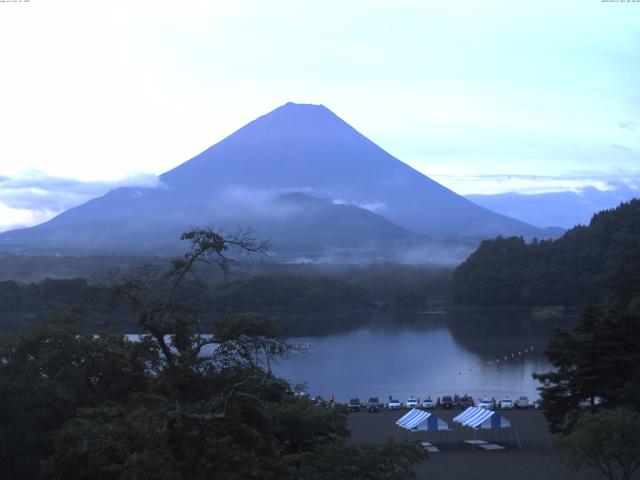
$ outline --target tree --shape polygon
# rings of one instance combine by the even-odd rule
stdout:
[[[10,479],[30,479],[37,478],[41,462],[53,453],[53,444],[51,440],[64,424],[75,416],[78,409],[104,402],[117,402],[136,392],[147,391],[148,366],[155,361],[155,354],[147,342],[128,343],[122,336],[81,334],[65,321],[57,320],[40,326],[17,338],[5,338],[0,347],[0,444],[0,471]]]
[[[623,258],[637,250],[640,236],[640,199],[634,199],[615,208],[595,214],[588,226],[577,226],[569,230],[560,238],[529,243],[520,238],[499,238],[485,241],[453,273],[450,284],[450,300],[452,304],[472,306],[540,306],[549,305],[584,306],[592,303],[605,301],[607,293],[607,281]],[[640,264],[636,263],[628,270],[638,272]]]
[[[208,228],[201,228],[184,233],[180,238],[189,242],[190,247],[183,257],[172,260],[168,269],[152,263],[142,265],[137,271],[123,279],[112,279],[112,287],[114,303],[121,299],[125,299],[136,313],[139,326],[153,337],[160,349],[168,367],[175,367],[178,360],[188,353],[195,354],[209,342],[200,335],[192,352],[180,351],[181,347],[191,348],[193,339],[183,335],[198,334],[198,316],[190,306],[188,298],[181,297],[181,287],[188,276],[194,274],[195,269],[199,264],[216,265],[226,273],[236,260],[229,252],[234,250],[240,253],[263,253],[268,246],[264,243],[256,242],[249,232],[241,231],[227,238],[220,233]],[[171,333],[177,353],[166,340]]]
[[[414,465],[428,458],[426,451],[417,443],[394,444],[388,443],[381,445],[360,445],[335,443],[323,447],[305,455],[298,477],[299,480],[349,479],[354,480],[393,480],[416,479]]]
[[[354,478],[410,478],[414,465],[425,457],[417,446],[353,446],[345,443],[348,433],[344,409],[323,407],[292,394],[288,383],[272,374],[271,361],[287,356],[293,348],[279,330],[266,320],[237,314],[213,325],[207,334],[201,333],[197,312],[189,303],[188,292],[181,287],[198,263],[214,263],[226,269],[232,260],[225,252],[231,246],[250,251],[260,251],[260,247],[245,239],[229,240],[210,230],[198,230],[182,236],[191,243],[191,251],[164,269],[152,264],[138,269],[137,275],[113,284],[115,297],[128,299],[144,332],[137,341],[107,334],[81,334],[68,323],[48,323],[21,337],[8,338],[0,347],[0,470],[8,480],[46,479],[111,480],[214,480],[322,478],[322,471],[351,472]]]
[[[545,353],[550,362],[555,368],[551,372],[533,375],[541,382],[542,407],[553,432],[569,432],[585,404],[594,410],[601,406],[606,408],[625,407],[637,409],[640,404],[640,321],[640,285],[637,270],[628,266],[640,265],[640,248],[636,248],[631,255],[624,256],[610,281],[611,286],[608,304],[587,308],[575,327],[570,331],[562,330],[557,332]]]
[[[611,480],[629,480],[634,473],[640,466],[640,442],[638,442],[638,433],[640,429],[640,413],[626,409],[616,409],[612,410],[601,410],[595,413],[586,413],[580,416],[571,433],[558,439],[556,443],[560,450],[565,466],[574,470],[578,470],[586,466],[595,469]]]

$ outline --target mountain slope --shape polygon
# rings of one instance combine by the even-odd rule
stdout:
[[[260,191],[292,189],[340,199],[352,204],[374,206],[378,213],[405,228],[420,233],[454,235],[485,236],[518,234],[527,236],[544,235],[539,229],[527,224],[489,211],[456,194],[390,155],[322,105],[301,105],[289,103],[250,123],[222,141],[189,161],[162,175],[162,181],[173,188],[185,188],[189,186],[202,193],[213,186],[222,191],[241,186],[250,192],[254,189]]]
[[[238,227],[251,229],[257,238],[269,239],[274,249],[279,250],[289,248],[318,249],[326,247],[343,248],[352,248],[370,246],[375,243],[382,245],[395,241],[407,239],[413,235],[386,219],[367,210],[353,205],[337,204],[301,193],[290,193],[262,202],[220,219],[217,223],[228,231]]]
[[[301,105],[289,103],[255,120],[192,159],[160,176],[163,188],[120,188],[63,213],[42,225],[0,235],[0,244],[86,246],[117,248],[135,245],[144,248],[155,248],[161,245],[174,245],[178,233],[194,225],[214,224],[232,212],[287,192],[297,191],[365,207],[410,231],[435,236],[467,236],[488,238],[498,234],[545,237],[543,230],[485,209],[454,193],[390,155],[321,105]]]
[[[621,204],[617,209],[603,211],[593,216],[588,226],[577,226],[558,239],[526,244],[519,238],[501,238],[483,242],[477,250],[455,270],[450,285],[451,300],[454,304],[474,306],[529,306],[562,305],[579,306],[603,301],[611,278],[622,278],[620,271],[636,272],[640,267],[640,199]],[[639,285],[630,281],[625,288],[637,289]]]

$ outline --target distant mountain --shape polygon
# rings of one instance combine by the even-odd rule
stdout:
[[[353,205],[338,204],[302,193],[291,193],[271,198],[219,219],[216,223],[229,232],[237,228],[251,228],[256,238],[269,239],[275,252],[283,250],[311,251],[315,252],[323,248],[350,248],[383,246],[395,241],[402,241],[415,236],[403,228],[368,210]]]
[[[452,304],[474,306],[543,306],[554,305],[577,306],[602,302],[613,279],[636,278],[640,265],[640,200],[633,200],[612,210],[606,210],[594,215],[588,226],[578,226],[568,231],[559,239],[527,244],[518,238],[499,238],[482,242],[479,248],[454,271],[450,284]],[[636,280],[629,280],[626,285],[619,286],[616,290],[639,289]]]
[[[465,197],[481,206],[501,214],[541,227],[560,227],[565,229],[579,225],[586,225],[595,213],[605,209],[614,208],[622,202],[630,200],[635,197],[640,197],[640,189],[635,189],[625,185],[619,185],[609,190],[602,190],[592,187],[584,188],[577,192],[571,191],[552,192],[537,194],[521,194],[512,192],[490,195],[472,194]]]
[[[472,237],[489,238],[499,234],[541,238],[549,235],[544,230],[483,208],[449,190],[390,155],[323,106],[288,103],[255,120],[197,156],[160,176],[162,188],[119,188],[59,215],[46,223],[30,228],[0,234],[0,247],[15,246],[61,247],[153,250],[163,247],[175,247],[179,233],[195,225],[214,224],[235,212],[288,192],[300,192],[367,209],[412,232],[441,237]],[[238,224],[250,223],[252,216],[245,219],[235,216]]]

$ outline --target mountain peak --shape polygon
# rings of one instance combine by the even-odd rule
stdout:
[[[289,102],[276,108],[270,112],[260,117],[249,124],[258,123],[267,119],[276,117],[282,119],[286,118],[291,119],[295,122],[310,123],[314,123],[322,119],[330,119],[335,122],[336,120],[342,122],[342,120],[329,109],[322,104],[300,103]]]
[[[161,176],[161,180],[172,190],[184,192],[189,202],[218,205],[220,195],[236,198],[239,190],[243,192],[242,198],[252,198],[265,192],[282,191],[304,191],[320,197],[338,198],[355,205],[380,205],[380,214],[408,230],[420,233],[475,236],[515,234],[543,238],[544,232],[529,225],[490,212],[459,196],[392,156],[363,135],[324,105],[288,102],[252,121],[204,152]]]
[[[162,181],[171,187],[183,186],[192,190],[196,184],[210,185],[210,180],[218,176],[219,169],[223,167],[231,183],[247,186],[272,189],[282,187],[302,188],[307,186],[310,180],[318,181],[318,176],[345,174],[346,163],[351,163],[351,168],[360,171],[364,166],[358,162],[344,162],[344,158],[371,158],[370,151],[378,148],[324,105],[307,104],[288,102],[261,116],[241,128],[228,137],[189,161],[161,175]],[[255,174],[262,178],[254,185],[250,177]],[[353,176],[356,172],[350,171],[348,175]],[[265,169],[265,163],[271,166]],[[286,184],[280,185],[284,179]]]
[[[277,108],[298,109],[322,109],[329,110],[324,105],[320,104],[304,103],[288,102]]]
[[[275,192],[304,192],[316,198],[312,199],[300,193],[281,200],[299,206],[301,211],[326,201],[326,209],[318,208],[336,216],[336,222],[358,206],[370,205],[379,217],[406,230],[433,236],[486,238],[500,234],[544,238],[546,232],[532,226],[486,210],[459,196],[386,152],[324,106],[289,102],[258,118],[190,160],[161,175],[161,181],[167,188],[149,189],[144,195],[134,196],[116,190],[64,213],[45,224],[20,233],[21,238],[32,238],[36,243],[46,238],[51,243],[54,232],[61,244],[104,242],[121,243],[137,241],[144,237],[153,243],[163,241],[169,243],[192,225],[210,224]],[[352,206],[342,206],[323,199],[338,199]],[[363,211],[357,211],[362,218],[372,216]],[[4,238],[17,236],[9,232]]]

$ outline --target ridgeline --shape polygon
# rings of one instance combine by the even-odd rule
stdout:
[[[475,252],[454,271],[450,284],[450,303],[459,306],[520,306],[524,307],[553,305],[578,306],[602,302],[606,296],[612,276],[622,268],[640,269],[640,199],[634,199],[611,210],[605,210],[594,215],[588,226],[577,226],[566,232],[561,238],[526,243],[522,237],[499,238],[483,242]]]

